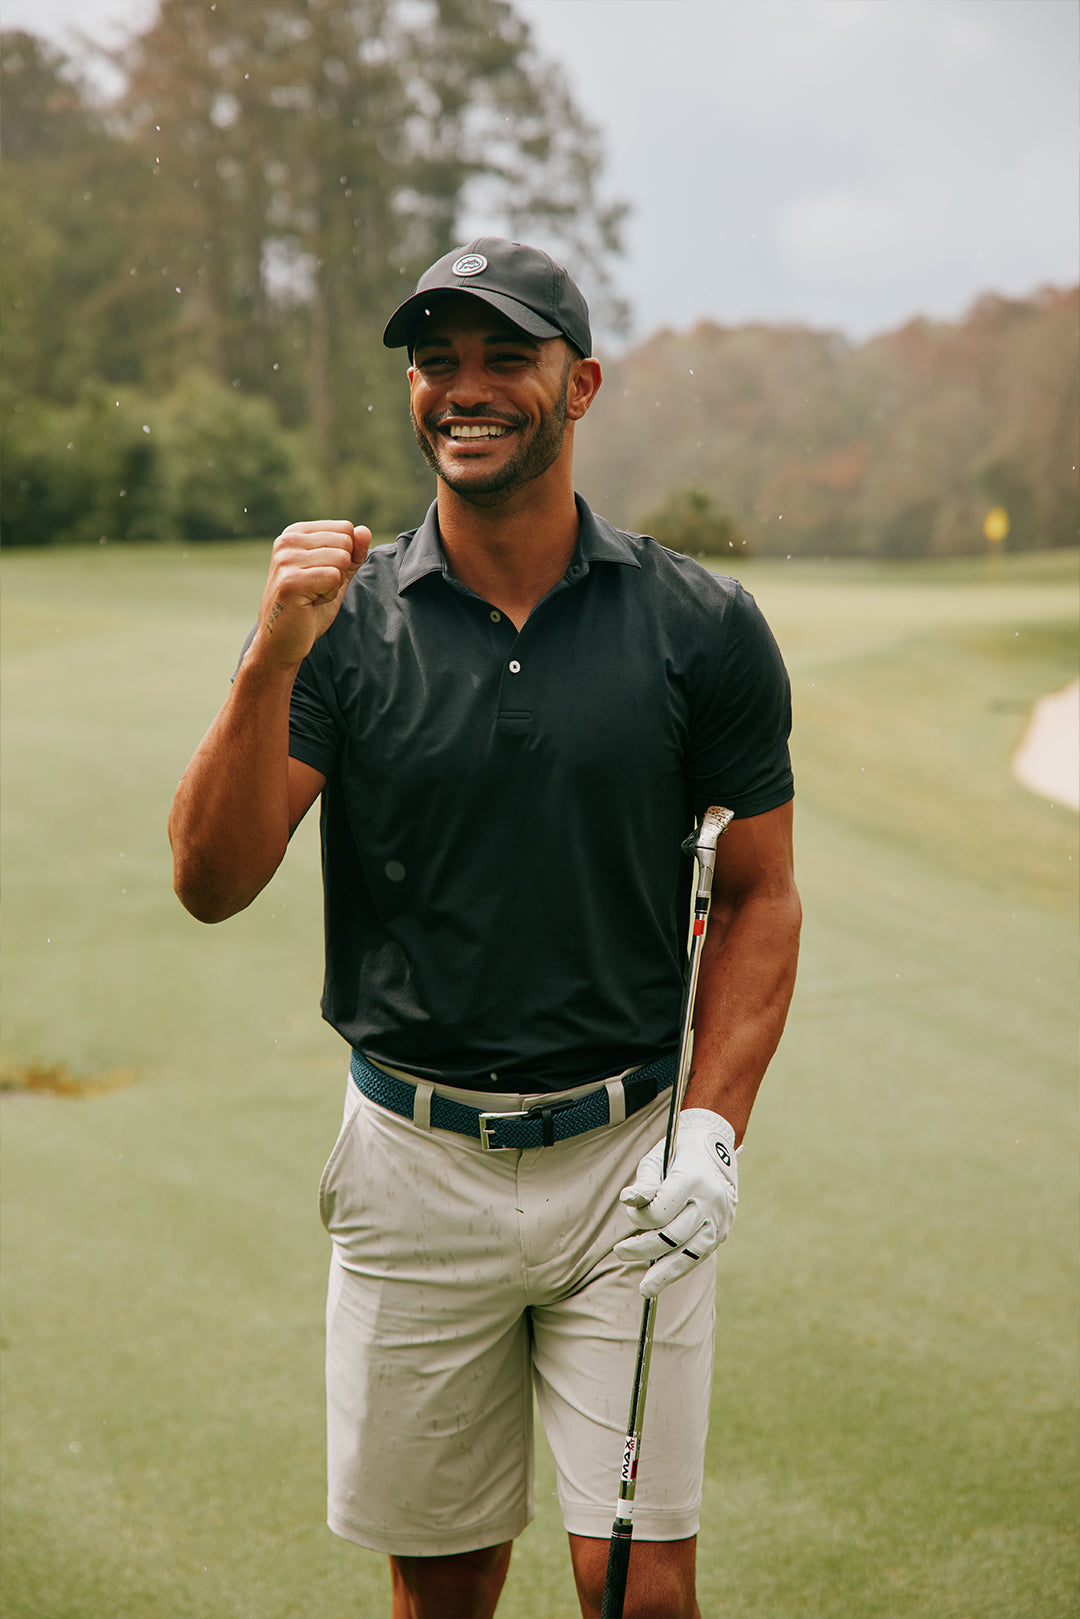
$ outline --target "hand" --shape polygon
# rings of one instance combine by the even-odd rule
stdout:
[[[371,541],[371,531],[347,521],[317,521],[291,524],[274,542],[269,573],[260,611],[258,643],[260,655],[283,667],[297,667],[319,637],[330,627],[339,610],[346,588],[366,558]]]
[[[661,1178],[665,1143],[661,1140],[640,1160],[635,1181],[621,1192],[620,1199],[640,1233],[615,1244],[614,1254],[622,1260],[651,1265],[638,1289],[644,1298],[656,1297],[665,1286],[686,1274],[718,1247],[731,1230],[737,1206],[737,1158],[733,1128],[723,1117],[707,1109],[691,1108],[680,1113],[674,1152],[666,1177]]]

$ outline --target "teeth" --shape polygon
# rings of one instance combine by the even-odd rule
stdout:
[[[489,438],[502,437],[508,430],[505,426],[497,425],[478,424],[476,425],[452,425],[450,429],[450,436],[457,439],[472,438]]]

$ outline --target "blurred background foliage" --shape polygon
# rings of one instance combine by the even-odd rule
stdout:
[[[737,553],[743,557],[749,554],[746,538],[719,506],[707,489],[696,484],[670,490],[665,499],[642,520],[641,529],[669,549],[701,557]]]
[[[95,94],[58,50],[26,32],[3,35],[2,68],[4,359],[0,398],[5,439],[3,516],[8,543],[184,536],[191,539],[271,533],[300,514],[345,507],[384,532],[416,520],[429,479],[414,450],[402,388],[403,354],[382,348],[381,326],[427,265],[459,241],[463,215],[495,218],[504,232],[543,240],[589,285],[597,315],[615,329],[623,318],[607,266],[618,244],[622,208],[598,201],[599,142],[510,5],[494,0],[247,0],[208,7],[163,0],[155,20],[117,59],[124,85],[109,101]]]
[[[613,273],[625,209],[603,197],[600,139],[510,3],[494,0],[222,0],[214,7],[162,0],[153,23],[114,57],[118,88],[107,95],[49,43],[20,31],[2,35],[0,243],[4,256],[0,511],[7,544],[162,538],[267,537],[298,517],[335,514],[369,522],[380,539],[418,521],[432,487],[409,430],[400,353],[382,349],[382,324],[425,267],[475,227],[535,240],[566,262],[588,291],[596,329],[614,339],[627,328]],[[796,325],[662,331],[605,359],[606,383],[578,446],[578,485],[607,517],[692,552],[888,556],[955,554],[984,549],[983,516],[995,504],[1009,512],[1011,550],[1076,545],[1080,327],[1077,290],[1047,290],[1025,301],[987,295],[957,324],[917,321],[861,344]]]
[[[612,521],[634,524],[677,490],[703,489],[719,501],[751,551],[759,555],[912,557],[985,551],[983,524],[987,511],[999,505],[1009,514],[1009,550],[1076,546],[1078,538],[1077,446],[1080,441],[1080,302],[1077,290],[1047,290],[1018,301],[987,294],[957,324],[917,320],[860,344],[804,327],[700,325],[686,335],[663,330],[606,367],[603,428],[578,438],[578,481]]]

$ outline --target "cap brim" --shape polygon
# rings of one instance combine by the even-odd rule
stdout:
[[[388,348],[412,347],[416,329],[420,321],[435,305],[450,296],[461,294],[475,298],[494,308],[513,324],[531,336],[543,339],[565,336],[560,329],[514,298],[492,290],[456,284],[415,293],[393,313],[384,330],[383,343]]]

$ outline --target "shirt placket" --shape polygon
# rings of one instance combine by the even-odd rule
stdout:
[[[534,720],[535,687],[531,677],[530,653],[535,650],[537,636],[544,633],[545,621],[560,595],[577,584],[588,570],[586,566],[575,562],[567,573],[538,603],[508,646],[498,696],[498,721],[501,732],[526,732]],[[513,630],[514,626],[496,608],[491,608],[489,615],[493,623],[500,622]]]
[[[447,577],[447,583],[458,592],[471,598],[489,622],[491,650],[501,666],[496,699],[496,722],[501,735],[524,734],[533,721],[533,687],[530,678],[529,642],[534,642],[543,620],[560,594],[578,583],[588,571],[587,565],[575,563],[568,572],[535,607],[520,631],[504,613],[459,581]]]
[[[492,607],[488,615],[495,628],[495,651],[501,665],[496,698],[496,721],[499,734],[505,736],[523,734],[532,725],[533,707],[531,699],[532,684],[529,676],[528,635],[529,623],[518,630],[507,617]]]

